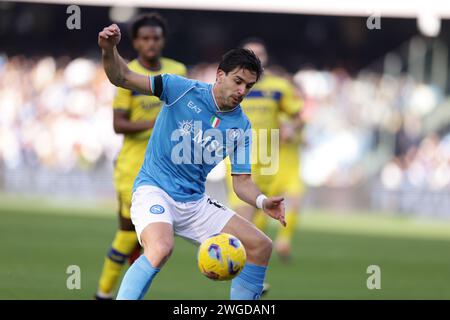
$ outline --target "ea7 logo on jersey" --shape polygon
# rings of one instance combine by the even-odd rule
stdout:
[[[195,106],[194,102],[190,101],[187,104],[187,105],[190,109],[194,111],[198,114],[201,113],[202,110],[196,105]]]

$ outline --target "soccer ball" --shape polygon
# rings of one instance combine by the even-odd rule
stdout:
[[[225,233],[220,233],[214,235],[207,239],[200,245],[197,256],[198,266],[202,274],[211,279],[220,281],[231,280],[239,274],[243,268],[246,261],[246,254],[245,249],[239,239],[232,235]]]

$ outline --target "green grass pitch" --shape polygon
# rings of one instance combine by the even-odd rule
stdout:
[[[272,286],[266,299],[450,299],[450,223],[412,220],[393,216],[380,216],[364,214],[354,215],[315,211],[308,211],[302,216],[294,241],[294,254],[292,263],[284,265],[274,253],[269,269],[267,280]],[[113,207],[94,209],[87,207],[71,208],[46,204],[41,201],[0,201],[0,299],[93,299],[104,256],[107,251],[117,223]],[[214,282],[201,275],[196,266],[196,247],[182,239],[177,238],[173,255],[154,281],[146,299],[228,299],[229,282]],[[71,265],[78,265],[81,269],[81,289],[68,290],[66,286],[67,268]],[[365,284],[370,275],[366,273],[368,265],[378,265],[381,269],[381,290],[369,290]],[[276,230],[274,223],[269,231],[272,236]]]

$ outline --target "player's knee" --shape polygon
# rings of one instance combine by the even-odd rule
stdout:
[[[168,258],[169,258],[172,253],[173,249],[173,244],[170,242],[160,241],[162,242],[159,242],[154,245],[156,254],[159,257],[164,260]]]
[[[150,247],[145,249],[144,253],[152,265],[153,267],[158,268],[162,266],[169,258],[171,255],[173,251],[173,243],[169,241],[166,241],[162,240],[152,244]]]
[[[272,241],[270,238],[261,232],[253,239],[251,247],[247,249],[248,258],[252,261],[258,263],[267,263],[271,255],[273,246]]]
[[[260,242],[259,246],[260,252],[261,257],[263,257],[268,260],[272,252],[273,246],[272,240],[267,236],[264,234],[263,234],[260,239],[259,242]]]

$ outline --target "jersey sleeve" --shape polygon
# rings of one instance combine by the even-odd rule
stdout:
[[[283,87],[282,94],[280,101],[281,110],[289,115],[293,115],[297,113],[301,110],[303,103],[303,102],[300,98],[296,93],[294,88],[291,84],[287,82]]]
[[[193,81],[177,75],[171,74],[161,74],[163,75],[150,76],[151,89],[154,95],[164,102],[168,105],[170,105],[177,101],[180,96],[181,96],[188,90],[193,86]]]
[[[247,124],[243,132],[243,136],[238,142],[232,153],[230,154],[231,170],[231,174],[251,174],[251,164],[252,142],[252,135],[251,124],[247,119]]]
[[[115,96],[113,102],[113,109],[116,110],[124,110],[128,111],[131,107],[131,92],[130,90],[118,87],[116,91]]]

